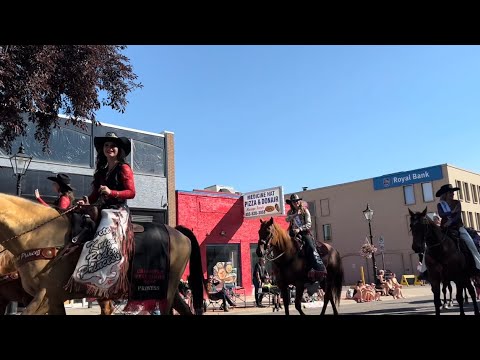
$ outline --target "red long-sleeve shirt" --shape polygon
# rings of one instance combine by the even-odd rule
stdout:
[[[120,171],[120,179],[123,184],[124,190],[117,190],[111,189],[111,195],[103,195],[109,198],[116,198],[124,200],[130,199],[134,198],[136,194],[134,180],[133,172],[130,166],[126,164],[122,164]],[[90,204],[95,203],[98,199],[100,195],[96,187],[88,197]],[[100,185],[105,184],[105,179],[101,179]]]
[[[63,195],[59,198],[57,207],[63,210],[64,210],[70,207],[71,203],[69,196]],[[42,204],[46,206],[51,206],[45,202],[41,197],[38,197],[37,200]]]

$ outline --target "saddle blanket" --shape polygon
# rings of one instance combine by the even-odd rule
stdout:
[[[68,289],[77,289],[86,288],[88,294],[101,297],[111,297],[120,291],[125,290],[126,284],[128,280],[126,271],[128,263],[129,248],[132,247],[128,244],[131,235],[127,236],[131,224],[129,218],[129,212],[124,208],[118,209],[103,209],[101,213],[101,220],[96,233],[94,239],[85,243],[82,249],[80,256],[73,274],[69,282],[66,287]]]
[[[133,258],[130,279],[130,284],[129,300],[123,311],[127,314],[133,314],[148,315],[157,312],[164,313],[166,309],[167,301],[166,302],[169,280],[170,258],[170,237],[167,228],[162,224],[144,224],[144,233],[137,233],[135,237],[135,252]]]

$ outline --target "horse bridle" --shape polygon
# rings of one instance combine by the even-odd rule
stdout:
[[[441,245],[445,240],[446,238],[446,234],[445,232],[442,238],[439,242],[435,243],[432,245],[428,245],[427,240],[427,235],[429,231],[429,226],[435,226],[437,225],[432,225],[429,221],[425,215],[422,219],[422,222],[424,226],[423,237],[423,241],[425,245],[426,249],[425,251],[427,251],[429,249],[434,248]]]
[[[260,243],[262,243],[265,247],[265,252],[264,257],[266,261],[268,261],[272,262],[276,260],[285,254],[285,251],[276,256],[273,253],[273,247],[269,244],[273,237],[273,234],[271,230],[271,225],[268,229],[269,233],[269,234],[266,239],[260,239]]]

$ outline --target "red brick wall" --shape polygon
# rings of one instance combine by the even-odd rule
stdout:
[[[251,295],[253,286],[251,269],[250,244],[258,243],[258,232],[260,225],[259,219],[244,220],[243,213],[242,196],[228,195],[216,192],[200,191],[188,192],[176,191],[177,207],[177,224],[185,226],[192,229],[199,242],[201,251],[203,268],[205,278],[207,273],[206,254],[206,244],[240,244],[240,256],[242,283],[246,290],[247,295]],[[275,221],[286,229],[288,225],[285,221],[283,216],[275,217]],[[188,265],[184,277],[188,275]],[[223,230],[226,236],[220,235]]]

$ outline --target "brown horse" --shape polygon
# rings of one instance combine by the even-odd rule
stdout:
[[[0,193],[0,243],[16,256],[26,251],[34,249],[60,248],[71,238],[71,225],[67,216],[60,216],[56,210],[19,197]],[[64,287],[74,270],[80,253],[76,252],[61,258],[51,267],[47,271],[42,271],[50,260],[42,259],[26,262],[18,268],[23,288],[34,297],[22,314],[65,314],[64,300],[88,297],[84,292],[73,293],[66,291]],[[190,230],[180,226],[175,229],[169,227],[170,239],[170,246],[169,281],[167,287],[166,313],[170,313],[172,305],[182,307],[182,300],[178,292],[178,284],[188,262],[190,261],[190,280],[196,312],[201,314],[203,302],[203,272],[201,264],[200,249],[196,238]],[[156,232],[159,225],[152,223],[146,231],[145,237]]]
[[[458,243],[448,235],[443,233],[440,227],[436,225],[426,216],[427,212],[427,208],[422,212],[413,213],[409,208],[410,218],[410,226],[413,239],[412,244],[412,250],[418,253],[422,253],[426,248],[424,260],[428,270],[428,277],[434,297],[435,311],[436,315],[440,314],[441,303],[440,292],[440,284],[451,281],[455,282],[457,291],[456,298],[460,308],[460,314],[465,315],[463,304],[464,301],[463,294],[464,287],[468,290],[472,299],[475,315],[480,315],[476,300],[475,291],[470,278],[474,275],[473,257],[466,255],[468,251],[462,240]],[[462,252],[461,248],[465,248]]]
[[[256,252],[259,257],[265,256],[267,260],[271,260],[273,264],[273,271],[275,272],[278,286],[281,291],[285,309],[285,314],[289,316],[289,298],[288,287],[290,284],[295,285],[296,289],[295,307],[300,314],[304,315],[301,305],[302,296],[305,288],[305,284],[309,282],[307,275],[306,262],[305,258],[298,249],[288,233],[271,219],[267,221],[260,220],[261,224],[259,231],[259,239]],[[320,284],[325,293],[324,298],[324,304],[320,314],[325,315],[326,307],[330,301],[334,314],[338,316],[337,306],[339,306],[343,280],[343,269],[340,255],[336,249],[329,245],[323,244],[327,251],[327,253],[321,257],[327,268],[327,276]]]

